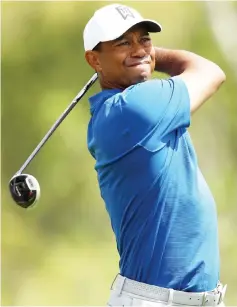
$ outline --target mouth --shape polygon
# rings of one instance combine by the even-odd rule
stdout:
[[[137,66],[146,65],[144,64],[150,65],[150,62],[146,61],[137,61],[139,62],[135,62],[129,65],[126,66],[130,67],[134,67]]]

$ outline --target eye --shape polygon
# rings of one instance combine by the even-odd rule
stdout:
[[[145,37],[141,38],[141,40],[144,44],[145,43],[151,42],[151,38],[149,37]]]
[[[129,42],[127,41],[123,41],[119,43],[118,42],[117,46],[128,46],[129,44]]]

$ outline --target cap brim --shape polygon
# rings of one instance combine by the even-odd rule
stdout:
[[[113,34],[106,37],[102,40],[99,42],[102,42],[111,41],[116,39],[122,35],[130,29],[135,26],[139,24],[141,24],[145,25],[148,32],[156,33],[157,32],[161,32],[162,28],[160,24],[153,20],[147,19],[142,19],[138,21],[129,25],[130,26],[125,27],[116,33],[111,33]]]
[[[143,24],[147,26],[148,33],[149,32],[154,32],[152,33],[161,32],[162,30],[162,26],[160,24],[153,20],[148,19],[144,19],[144,20],[137,23],[134,25],[139,24]]]

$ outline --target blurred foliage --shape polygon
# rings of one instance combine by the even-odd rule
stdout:
[[[58,129],[48,143],[29,166],[26,172],[33,174],[40,182],[42,194],[39,204],[35,208],[26,211],[14,205],[8,193],[8,181],[19,168],[50,127],[91,76],[93,72],[85,62],[82,37],[84,26],[95,10],[108,2],[2,2],[2,305],[23,305],[104,305],[109,295],[110,285],[118,271],[118,259],[114,236],[110,227],[110,222],[101,199],[94,169],[94,162],[87,150],[86,141],[87,124],[90,117],[87,98],[100,90],[97,83]],[[236,241],[237,221],[237,81],[234,75],[234,68],[224,56],[210,28],[204,2],[125,2],[142,12],[145,17],[158,20],[163,26],[164,31],[160,34],[152,35],[155,45],[178,49],[187,49],[217,62],[227,74],[227,82],[221,89],[192,119],[191,133],[195,144],[202,170],[212,190],[218,206],[221,261],[221,281],[228,284],[226,299],[227,306],[237,304],[237,246]],[[235,36],[234,28],[227,35]],[[237,11],[237,7],[233,4],[233,10]]]

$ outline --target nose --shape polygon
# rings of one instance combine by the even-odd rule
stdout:
[[[143,58],[144,57],[147,55],[145,48],[141,44],[137,43],[135,43],[132,45],[131,52],[131,57]]]

